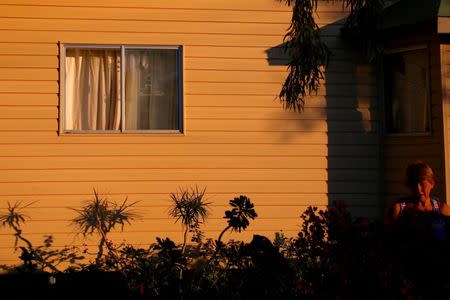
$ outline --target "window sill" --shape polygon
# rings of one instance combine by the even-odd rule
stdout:
[[[93,137],[91,136],[100,137],[110,137],[114,136],[121,137],[146,136],[185,136],[184,132],[177,130],[143,130],[133,131],[125,131],[124,132],[120,131],[64,131],[59,133],[59,136],[63,136],[68,137],[72,136],[81,137]]]
[[[400,137],[430,137],[432,136],[432,132],[423,132],[419,133],[385,133],[385,137],[391,138]]]

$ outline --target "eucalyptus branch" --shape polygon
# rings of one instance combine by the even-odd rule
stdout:
[[[314,15],[317,11],[318,0],[278,0],[292,7],[292,13],[291,24],[284,38],[285,46],[285,51],[289,53],[290,59],[288,66],[289,73],[278,96],[286,110],[303,111],[306,97],[313,93],[317,93],[325,74],[325,69],[328,65],[331,52],[326,44],[321,40],[320,29],[314,19]],[[378,33],[381,28],[383,11],[385,4],[385,0],[321,0],[325,2],[341,2],[345,8],[349,9],[349,14],[342,32],[344,37],[360,47],[369,61],[375,60],[382,51],[378,39]]]
[[[285,51],[290,53],[290,60],[288,66],[289,73],[284,83],[280,92],[279,97],[286,110],[303,111],[305,102],[305,97],[313,92],[317,92],[320,85],[320,81],[324,79],[324,71],[323,67],[328,65],[329,59],[331,52],[325,43],[321,40],[319,27],[314,20],[314,13],[317,8],[317,4],[318,0],[284,0],[285,3],[289,5],[293,4],[293,10],[291,24],[284,38],[285,46]]]
[[[369,62],[376,60],[382,52],[382,48],[379,39],[379,33],[381,28],[384,10],[386,4],[386,0],[345,0],[345,5],[350,11],[349,16],[347,17],[345,25],[342,32],[345,39],[360,48]]]

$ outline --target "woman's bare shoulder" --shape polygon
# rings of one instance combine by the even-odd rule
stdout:
[[[393,205],[392,210],[392,218],[394,221],[397,220],[398,217],[400,213],[401,209],[401,204],[399,202],[395,202]]]
[[[441,207],[441,214],[447,217],[450,217],[450,206],[444,202],[442,202]]]
[[[392,223],[390,222],[396,221],[400,213],[401,209],[401,205],[399,201],[397,200],[393,201],[391,203],[388,207],[385,217],[387,223]]]

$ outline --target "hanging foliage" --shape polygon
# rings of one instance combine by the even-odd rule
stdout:
[[[342,30],[343,38],[354,46],[358,47],[362,51],[369,62],[376,60],[382,50],[379,35],[381,29],[383,14],[387,1],[385,0],[345,0],[346,4],[350,11],[343,29]]]
[[[321,40],[320,29],[314,19],[314,15],[317,11],[318,0],[278,0],[292,7],[292,15],[291,24],[284,38],[285,46],[285,51],[289,53],[290,59],[288,66],[289,73],[280,92],[279,97],[286,110],[303,111],[306,96],[317,92],[324,77],[325,68],[328,64],[331,52],[327,45]],[[381,23],[381,16],[385,0],[322,0],[328,2],[342,2],[344,8],[349,9],[349,15],[343,29],[344,36],[354,40],[358,39],[358,45],[362,46],[365,53],[369,60],[373,60],[379,52],[377,33]]]

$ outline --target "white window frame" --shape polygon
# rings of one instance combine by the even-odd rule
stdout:
[[[382,91],[383,107],[384,107],[382,115],[383,116],[384,130],[383,130],[385,135],[394,137],[397,136],[431,136],[433,131],[432,126],[432,121],[431,88],[431,82],[430,59],[430,48],[428,44],[417,44],[409,46],[392,48],[384,50],[383,58],[382,79]],[[384,65],[384,56],[387,55],[401,53],[415,50],[426,50],[428,54],[427,65],[427,84],[428,88],[427,95],[427,101],[429,106],[428,113],[428,131],[424,132],[399,132],[401,133],[389,132],[387,124],[387,104],[391,105],[386,98],[385,74]]]
[[[119,134],[180,134],[184,133],[184,106],[183,69],[183,45],[143,45],[121,44],[84,44],[60,43],[60,107],[59,130],[59,135],[84,134],[110,134],[114,135]],[[121,108],[121,122],[119,130],[66,130],[64,127],[64,120],[66,111],[65,78],[66,70],[65,66],[67,49],[120,49],[121,56],[120,64]],[[178,97],[178,130],[172,130],[162,129],[160,130],[150,129],[136,130],[130,130],[125,128],[125,61],[125,49],[156,49],[161,50],[168,49],[177,50],[177,72],[178,76],[177,81],[178,89],[177,93]]]

